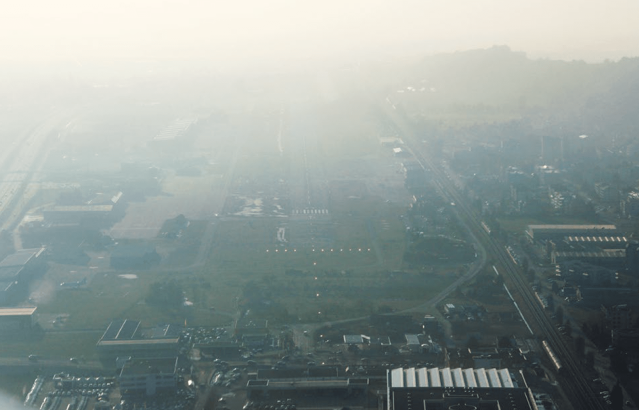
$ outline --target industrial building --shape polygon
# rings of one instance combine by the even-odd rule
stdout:
[[[601,266],[613,269],[623,269],[627,264],[626,249],[629,243],[628,239],[618,231],[615,225],[529,225],[526,232],[530,240],[537,245],[540,252],[549,259],[551,264],[563,264],[567,262],[578,261],[596,266]]]
[[[531,410],[536,409],[535,401],[531,391],[528,387],[520,387],[513,379],[508,369],[459,368],[455,369],[445,368],[399,368],[387,371],[387,410],[428,409],[432,408],[443,409],[466,408],[504,410]]]
[[[260,370],[255,377],[247,382],[247,397],[253,399],[268,398],[288,398],[294,396],[301,397],[311,395],[337,397],[345,397],[362,396],[369,390],[370,380],[366,378],[356,378],[345,376],[338,368],[327,366],[304,369]]]
[[[564,241],[570,246],[593,246],[602,249],[625,249],[628,244],[628,239],[624,236],[569,236],[564,238]]]
[[[116,364],[116,359],[124,357],[143,358],[172,357],[177,356],[179,337],[171,333],[166,336],[162,336],[163,332],[157,337],[144,338],[141,331],[139,321],[127,320],[114,320],[108,327],[96,346],[100,358],[103,363],[108,366],[112,366]]]
[[[36,324],[35,317],[36,307],[17,307],[15,308],[0,308],[0,329],[4,332],[14,331],[29,330]]]
[[[113,215],[114,205],[104,204],[106,205],[58,205],[52,206],[43,210],[44,222],[51,224],[75,224],[95,226],[101,226],[110,224],[113,220],[112,215]]]
[[[528,225],[526,232],[530,240],[535,242],[552,240],[557,242],[562,240],[566,237],[573,236],[586,236],[597,237],[608,236],[613,237],[622,236],[615,225],[593,225],[589,224],[577,225]]]
[[[615,249],[617,250],[583,251],[561,251],[555,250],[551,252],[550,261],[553,264],[562,264],[567,262],[576,260],[593,265],[607,267],[614,269],[624,267],[626,263],[626,253],[625,249]]]
[[[178,361],[177,357],[171,357],[167,358],[158,358],[134,359],[126,362],[121,371],[118,378],[120,386],[120,391],[123,396],[132,395],[141,395],[152,396],[161,392],[175,392],[177,385],[177,367]]]
[[[6,306],[18,303],[28,290],[28,283],[37,275],[44,272],[46,265],[40,257],[44,253],[44,248],[38,248],[36,249],[22,249],[8,256],[0,262],[0,306]]]

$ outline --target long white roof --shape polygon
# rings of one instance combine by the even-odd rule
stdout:
[[[477,379],[478,381],[479,387],[486,387],[484,388],[490,387],[486,373],[485,369],[481,368],[476,370]]]
[[[499,369],[498,372],[501,382],[502,386],[508,388],[513,388],[514,384],[510,375],[510,372],[506,369]]]
[[[470,368],[463,369],[459,368],[452,369],[448,368],[399,368],[390,370],[389,375],[389,385],[394,388],[436,387],[453,388],[515,388],[514,383],[511,377],[508,369],[487,369],[480,368],[476,369]]]
[[[496,369],[492,368],[494,369],[489,369],[487,372],[491,386],[494,387],[502,387],[502,385]]]
[[[466,386],[470,388],[474,388],[478,387],[478,385],[476,379],[474,370],[472,368],[468,368],[463,370],[463,373],[465,377],[466,385]]]
[[[418,383],[419,387],[429,387],[428,376],[427,369],[425,368],[419,368],[421,369],[417,369],[418,377]]]
[[[415,368],[410,368],[405,370],[406,378],[406,387],[417,387],[416,383],[417,377],[415,370]]]
[[[450,368],[444,368],[440,370],[442,376],[444,387],[456,387],[453,383],[452,377],[451,373]]]
[[[429,371],[430,381],[431,387],[441,387],[441,380],[439,370],[436,368],[430,368]]]
[[[461,368],[456,368],[451,371],[453,378],[454,382],[454,386],[465,387],[465,384]]]

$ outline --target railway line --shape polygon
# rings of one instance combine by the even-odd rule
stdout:
[[[545,341],[551,351],[555,352],[555,358],[561,365],[561,371],[557,376],[561,387],[575,409],[583,410],[590,409],[594,410],[607,409],[608,407],[591,387],[589,381],[584,374],[584,369],[575,353],[566,343],[542,307],[537,301],[531,288],[522,276],[520,269],[511,258],[504,246],[491,236],[482,224],[479,217],[454,185],[439,167],[433,165],[431,159],[423,154],[416,146],[422,142],[415,136],[410,125],[391,107],[383,103],[383,110],[395,124],[403,135],[407,149],[424,170],[430,171],[433,183],[448,202],[455,204],[455,209],[461,221],[465,223],[485,248],[487,253],[495,259],[495,264],[501,271],[506,283],[513,289],[513,293],[522,311],[535,334]]]

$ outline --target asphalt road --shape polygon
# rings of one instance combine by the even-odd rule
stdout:
[[[539,337],[547,340],[563,364],[560,385],[569,398],[575,409],[605,409],[606,407],[597,394],[592,389],[585,376],[583,367],[575,356],[573,349],[569,347],[561,336],[548,316],[536,300],[530,287],[522,277],[519,267],[515,264],[503,245],[485,231],[480,223],[480,219],[469,205],[467,199],[459,193],[454,184],[440,169],[430,164],[430,159],[418,152],[413,152],[422,165],[429,169],[445,198],[456,204],[457,213],[486,249],[488,255],[496,259],[498,268],[503,274],[505,280],[522,310],[523,315]],[[384,104],[383,109],[401,131],[405,140],[409,145],[417,143],[420,139],[415,136],[409,124],[395,110],[390,104]]]

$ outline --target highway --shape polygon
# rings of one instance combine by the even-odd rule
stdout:
[[[487,255],[495,260],[495,265],[504,278],[527,321],[536,335],[548,342],[563,364],[563,372],[557,376],[561,387],[575,409],[604,409],[609,408],[591,387],[590,381],[586,378],[584,369],[572,348],[567,345],[542,307],[537,301],[532,290],[520,272],[520,268],[515,264],[503,245],[490,235],[481,225],[481,218],[469,204],[467,199],[458,190],[453,183],[438,166],[434,166],[432,160],[421,151],[422,141],[414,133],[412,128],[402,116],[387,102],[383,103],[383,111],[395,124],[401,133],[407,149],[421,165],[424,170],[430,170],[434,183],[447,201],[453,203],[460,219],[464,222],[486,249]]]
[[[35,174],[41,170],[48,151],[47,146],[51,141],[50,137],[54,135],[56,129],[66,130],[71,123],[68,119],[69,113],[62,109],[54,109],[52,113],[35,126],[17,142],[11,153],[3,156],[0,168],[2,175],[0,182],[0,230],[11,230],[19,223],[24,213],[24,207],[38,190],[30,185]],[[62,126],[66,120],[66,127]]]

